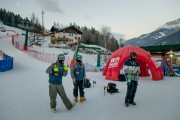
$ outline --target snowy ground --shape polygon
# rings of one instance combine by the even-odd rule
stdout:
[[[87,99],[87,102],[83,103],[79,103],[74,107],[72,111],[67,111],[60,98],[57,96],[57,113],[52,113],[49,107],[48,84],[48,75],[44,72],[49,65],[49,63],[42,62],[31,57],[13,47],[11,43],[11,38],[4,38],[0,40],[0,50],[4,51],[8,55],[14,57],[14,69],[4,72],[0,72],[0,120],[179,120],[180,116],[180,78],[174,77],[165,77],[165,79],[161,81],[152,81],[150,77],[140,78],[137,93],[135,99],[137,105],[135,106],[125,107],[124,102],[126,91],[126,82],[115,82],[120,91],[121,92],[113,95],[107,94],[104,96],[103,86],[106,86],[110,81],[105,80],[101,72],[96,73],[92,72],[87,72],[87,77],[91,79],[91,81],[95,80],[97,82],[95,86],[85,90]],[[68,76],[63,79],[63,82],[67,95],[72,102],[74,96],[72,95],[73,87],[72,81],[69,73]]]

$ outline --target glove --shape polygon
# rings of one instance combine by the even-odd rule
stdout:
[[[127,83],[127,85],[131,85],[131,80],[128,80]]]
[[[59,72],[58,68],[53,68],[55,69],[52,69],[53,74],[56,76],[58,76],[58,70]]]
[[[133,75],[138,76],[139,74],[139,72],[137,71],[133,71]]]
[[[68,71],[68,66],[64,66],[63,69],[66,71]]]
[[[73,79],[73,84],[78,84],[76,82],[76,78]]]
[[[132,73],[134,75],[136,75],[137,73],[134,69]]]
[[[54,67],[53,70],[53,72],[58,72],[59,71],[58,67]]]

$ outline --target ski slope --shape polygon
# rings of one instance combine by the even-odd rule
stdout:
[[[152,81],[150,77],[145,77],[140,79],[135,100],[137,104],[136,106],[125,107],[124,102],[126,91],[126,87],[127,87],[125,82],[112,82],[117,84],[117,88],[119,89],[120,93],[115,94],[111,95],[107,93],[104,97],[103,86],[106,86],[110,81],[105,80],[101,72],[87,72],[87,77],[91,79],[91,84],[94,79],[96,82],[95,86],[87,89],[85,89],[85,95],[88,100],[84,103],[78,103],[71,111],[67,111],[59,96],[57,98],[57,113],[52,113],[49,106],[48,83],[48,75],[45,73],[46,69],[50,64],[48,63],[42,62],[31,57],[19,50],[13,47],[11,43],[11,37],[0,39],[0,50],[1,50],[8,55],[14,57],[14,67],[12,70],[4,72],[0,72],[0,120],[179,120],[180,116],[180,78],[174,77],[166,77],[161,81]],[[73,84],[70,75],[69,73],[67,77],[63,78],[63,82],[67,95],[72,102],[73,100]]]

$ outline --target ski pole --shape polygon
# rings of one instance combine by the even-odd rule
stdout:
[[[96,85],[96,81],[93,81],[93,88],[95,83]]]
[[[105,95],[105,91],[107,88],[108,87],[104,86],[104,97]]]

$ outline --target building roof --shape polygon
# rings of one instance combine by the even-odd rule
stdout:
[[[70,26],[66,27],[59,30],[58,32],[62,32],[67,30],[70,29],[74,29],[80,34],[81,34],[85,33],[73,25]]]
[[[141,48],[145,49],[146,50],[152,52],[150,53],[157,52],[162,52],[175,51],[180,51],[180,44],[176,44],[172,45],[167,45],[153,46],[142,46]]]

